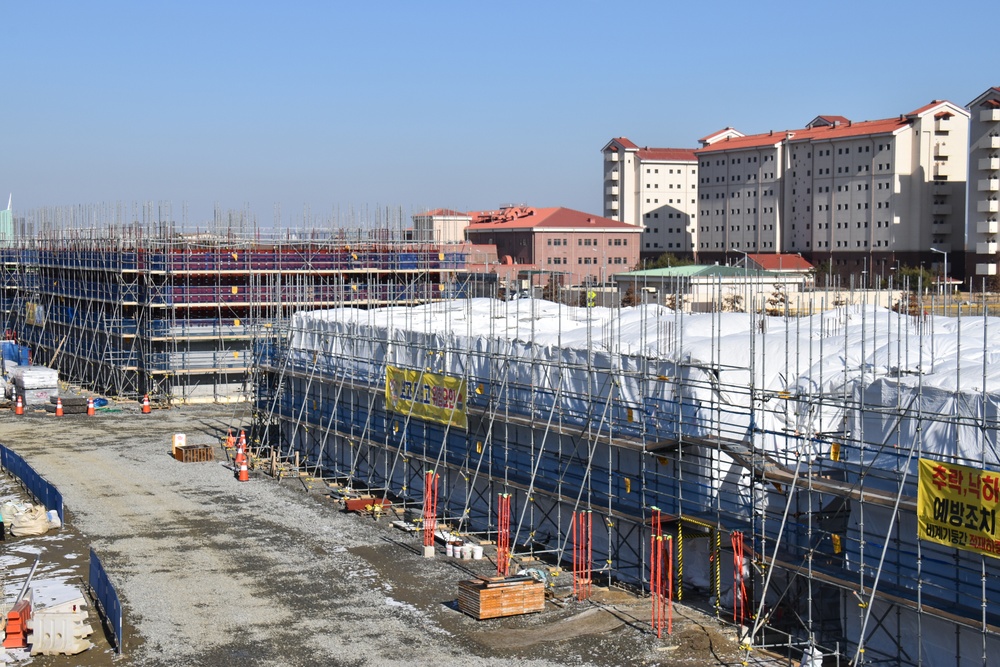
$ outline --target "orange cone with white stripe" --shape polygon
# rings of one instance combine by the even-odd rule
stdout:
[[[238,469],[240,465],[245,465],[247,461],[247,457],[245,451],[242,441],[237,446],[237,452],[235,458],[235,465]]]
[[[57,401],[56,405],[55,416],[59,417],[64,416],[63,405],[61,399],[61,397],[57,397]]]
[[[24,415],[24,407],[21,395],[17,395],[15,407],[15,415]]]
[[[96,411],[95,410],[94,401],[92,397],[89,397],[87,403],[87,416],[94,416]]]
[[[151,409],[148,394],[145,394],[142,403],[142,414],[151,414]]]
[[[249,477],[248,467],[246,461],[246,460],[239,467],[238,478],[237,478],[239,482],[249,482]]]

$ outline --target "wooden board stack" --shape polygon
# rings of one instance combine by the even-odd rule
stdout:
[[[458,601],[460,610],[479,620],[544,611],[544,585],[530,577],[479,577],[474,579],[459,582],[459,596]]]

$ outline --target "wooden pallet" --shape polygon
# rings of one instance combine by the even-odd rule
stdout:
[[[209,462],[214,461],[214,453],[211,445],[185,445],[174,448],[175,459],[183,463],[196,462]]]
[[[478,578],[459,582],[459,595],[458,602],[460,610],[479,620],[518,615],[544,611],[544,585],[530,577],[491,578],[480,577]]]

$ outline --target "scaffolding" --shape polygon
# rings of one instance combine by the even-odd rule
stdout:
[[[435,471],[437,520],[466,532],[497,538],[505,559],[541,558],[573,568],[575,584],[594,578],[649,591],[659,600],[701,601],[740,629],[744,650],[770,646],[796,656],[836,655],[855,664],[986,665],[1000,647],[1000,611],[991,601],[1000,595],[1000,567],[993,556],[917,538],[917,464],[922,458],[971,467],[997,480],[1000,380],[989,367],[1000,327],[986,307],[958,306],[955,318],[926,315],[939,305],[916,290],[817,292],[797,317],[776,307],[748,313],[721,298],[714,312],[692,314],[658,305],[617,308],[574,307],[537,299],[459,299],[365,310],[347,307],[295,315],[277,336],[260,337],[255,348],[254,442],[258,455],[299,460],[311,473],[418,510],[424,507],[426,470]],[[654,614],[651,631],[662,631],[663,616]],[[681,285],[666,303],[683,303]],[[580,515],[593,525],[581,532]]]
[[[12,247],[0,249],[8,333],[31,347],[34,362],[56,367],[64,378],[116,398],[136,399],[146,395],[159,403],[248,400],[252,341],[273,331],[295,311],[352,304],[367,307],[392,303],[414,304],[454,296],[455,275],[465,270],[465,251],[460,247],[442,247],[407,241],[400,213],[385,212],[372,223],[348,230],[313,220],[302,229],[262,227],[245,211],[216,212],[215,221],[201,230],[173,220],[170,205],[117,205],[38,210],[16,219]]]

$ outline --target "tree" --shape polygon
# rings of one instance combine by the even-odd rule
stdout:
[[[630,285],[627,289],[621,300],[621,307],[631,307],[637,305],[637,297],[635,287],[634,285]]]
[[[734,290],[729,290],[723,296],[721,304],[723,312],[743,312],[743,297]]]
[[[767,297],[766,304],[766,313],[769,315],[782,315],[786,312],[786,308],[788,300],[783,283],[775,283],[771,294]]]
[[[832,262],[829,260],[825,260],[815,265],[811,272],[813,279],[813,283],[818,287],[825,287],[835,281],[833,279],[835,274]]]
[[[917,291],[922,288],[926,289],[931,287],[935,282],[934,274],[922,267],[914,267],[903,265],[897,272],[900,283],[899,288],[908,287],[910,291]]]
[[[563,276],[560,274],[550,274],[548,281],[542,290],[542,298],[552,302],[558,302],[563,284]]]
[[[651,269],[693,265],[695,264],[694,259],[684,258],[679,258],[671,253],[664,253],[651,262],[647,263],[646,268]]]

